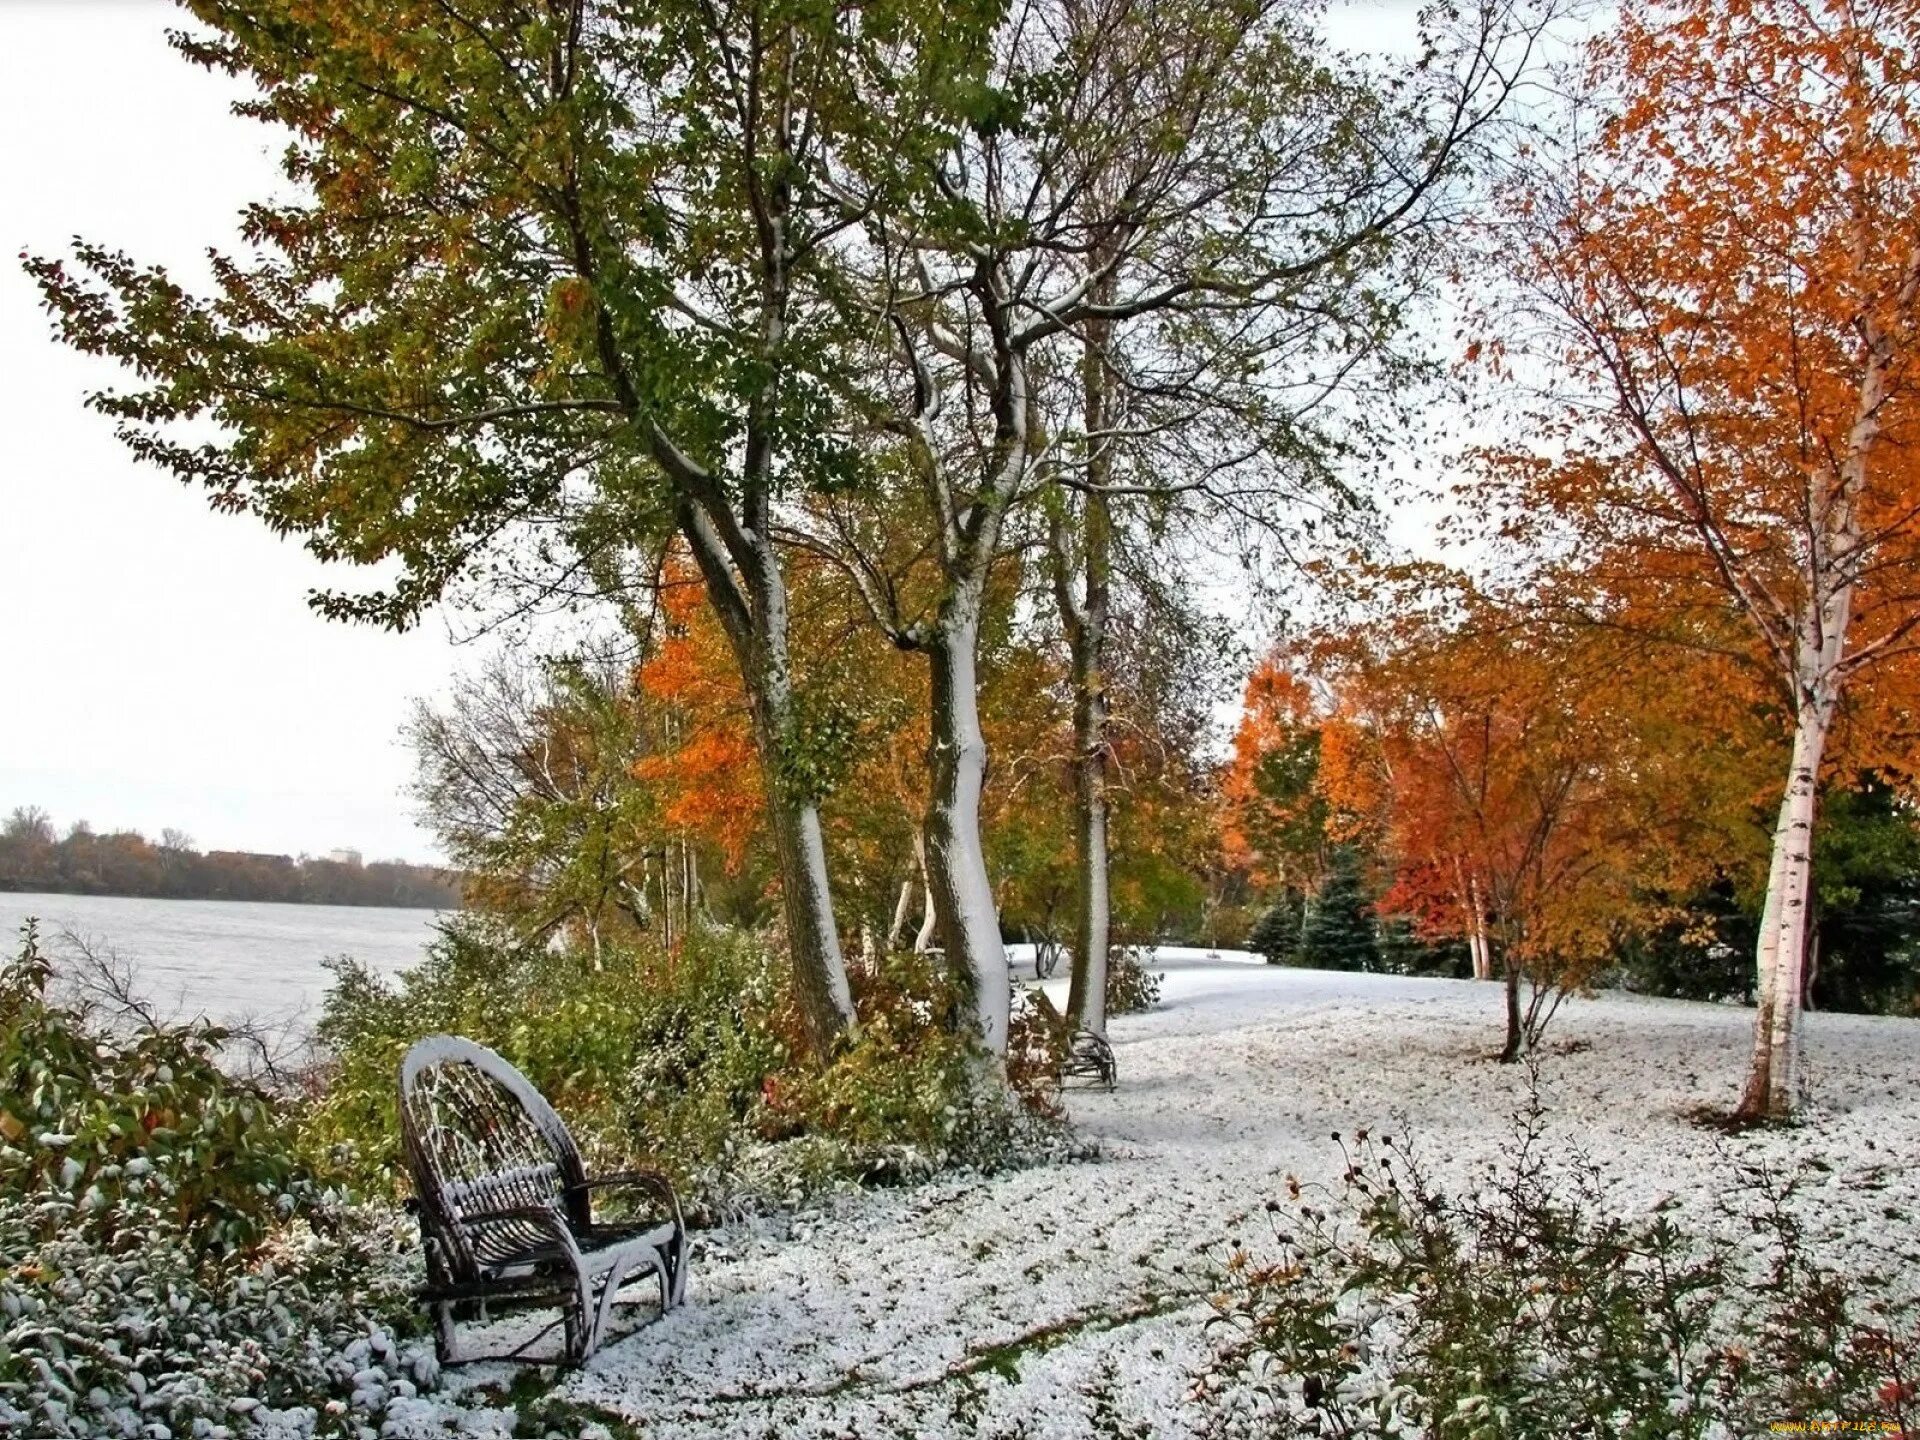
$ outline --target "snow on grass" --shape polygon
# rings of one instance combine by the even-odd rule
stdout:
[[[1275,969],[1242,954],[1168,949],[1155,955],[1163,1003],[1152,1013],[1112,1021],[1120,1089],[1069,1093],[1075,1124],[1102,1148],[1101,1160],[840,1197],[820,1211],[711,1235],[696,1256],[686,1307],[611,1344],[556,1388],[555,1398],[633,1421],[649,1436],[1062,1436],[1196,1433],[1207,1418],[1186,1392],[1214,1345],[1206,1329],[1208,1280],[1229,1241],[1264,1233],[1253,1214],[1293,1176],[1331,1187],[1344,1163],[1332,1136],[1364,1126],[1410,1139],[1441,1180],[1457,1184],[1499,1156],[1510,1113],[1524,1100],[1525,1070],[1488,1061],[1500,1037],[1501,993],[1495,984]],[[1667,1202],[1698,1226],[1729,1224],[1717,1208],[1740,1164],[1810,1165],[1802,1203],[1815,1251],[1843,1269],[1920,1285],[1920,1074],[1920,1021],[1818,1014],[1806,1018],[1809,1120],[1797,1129],[1724,1136],[1687,1118],[1700,1107],[1732,1104],[1748,1050],[1750,1010],[1609,995],[1568,1002],[1554,1023],[1541,1069],[1555,1142],[1588,1153],[1608,1175],[1607,1204],[1633,1214]],[[499,1383],[504,1372],[488,1366],[469,1377]]]

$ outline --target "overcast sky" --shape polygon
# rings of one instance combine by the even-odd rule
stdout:
[[[440,620],[403,636],[321,621],[303,598],[327,577],[317,562],[249,517],[211,514],[202,496],[131,460],[82,397],[113,372],[53,345],[32,288],[11,257],[21,250],[56,251],[76,233],[167,265],[191,284],[205,277],[204,247],[231,244],[238,207],[274,189],[279,179],[267,132],[226,112],[234,87],[179,60],[163,38],[179,14],[164,0],[0,0],[0,364],[0,812],[29,803],[48,809],[61,829],[83,817],[97,828],[184,829],[203,847],[313,853],[350,845],[372,857],[433,858],[403,792],[410,766],[397,734],[413,697],[440,694],[453,670],[481,658],[452,644]],[[1405,43],[1411,3],[1339,5],[1335,28],[1346,45]]]
[[[210,513],[202,496],[126,456],[104,418],[82,409],[82,395],[109,372],[53,345],[33,290],[12,257],[21,250],[51,251],[79,233],[201,278],[205,245],[230,241],[239,205],[268,191],[278,178],[264,129],[228,115],[231,87],[177,58],[163,39],[177,12],[159,0],[0,0],[0,347],[0,814],[18,803],[45,806],[62,828],[82,817],[101,827],[183,828],[203,846],[300,853],[352,846],[372,856],[428,859],[434,851],[401,791],[410,770],[396,733],[412,696],[436,694],[460,661],[438,621],[404,637],[322,621],[303,599],[325,572],[294,543],[277,540],[255,519]]]

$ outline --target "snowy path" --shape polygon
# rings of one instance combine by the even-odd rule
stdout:
[[[729,1232],[696,1264],[687,1307],[607,1348],[556,1393],[631,1418],[647,1436],[1050,1436],[1190,1434],[1205,1418],[1184,1396],[1209,1348],[1203,1292],[1211,1260],[1288,1175],[1332,1182],[1341,1164],[1331,1134],[1364,1125],[1408,1134],[1437,1173],[1457,1177],[1493,1156],[1525,1079],[1484,1059],[1498,1038],[1500,992],[1492,984],[1292,971],[1171,951],[1159,1009],[1112,1024],[1122,1084],[1116,1094],[1074,1093],[1074,1120],[1105,1152],[1102,1161],[846,1198],[781,1234]],[[1807,1198],[1823,1250],[1920,1281],[1920,1021],[1811,1015],[1807,1064],[1818,1098],[1814,1124],[1798,1131],[1727,1139],[1686,1122],[1685,1110],[1734,1097],[1749,1035],[1750,1011],[1614,996],[1568,1003],[1554,1023],[1543,1073],[1556,1141],[1585,1148],[1612,1176],[1609,1202],[1637,1211],[1670,1194],[1686,1210],[1708,1215],[1733,1161],[1806,1155],[1826,1166]]]

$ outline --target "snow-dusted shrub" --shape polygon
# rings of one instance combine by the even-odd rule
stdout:
[[[791,1201],[828,1184],[891,1182],[961,1165],[990,1169],[1026,1154],[1033,1134],[1026,1115],[984,1086],[979,1056],[952,1028],[956,1001],[925,956],[897,956],[857,982],[861,1030],[825,1060],[805,1054],[782,959],[748,937],[696,933],[677,957],[608,948],[596,968],[584,954],[512,947],[482,928],[449,930],[423,965],[390,985],[351,965],[341,969],[318,1033],[334,1056],[305,1130],[315,1153],[339,1156],[368,1188],[403,1189],[393,1106],[394,1077],[404,1050],[422,1034],[449,1030],[488,1044],[522,1070],[566,1119],[593,1170],[657,1167],[671,1174],[696,1213]]]
[[[904,954],[887,957],[879,971],[862,977],[856,994],[860,1033],[822,1068],[799,1067],[769,1084],[769,1119],[773,1125],[828,1138],[843,1149],[850,1172],[869,1180],[913,1180],[956,1166],[991,1172],[1057,1152],[1061,1140],[1053,1111],[1034,1097],[1000,1084],[971,1040],[951,1028],[962,1008],[947,979],[924,955]]]
[[[1060,1102],[1062,1068],[1070,1048],[1072,1029],[1042,987],[1034,986],[1016,991],[1010,1013],[1007,1073],[1011,1088],[1033,1112],[1063,1121],[1066,1113]]]
[[[405,1338],[411,1272],[408,1238],[392,1212],[330,1210],[319,1229],[308,1219],[278,1228],[250,1257],[209,1260],[165,1197],[121,1202],[121,1223],[109,1238],[75,1214],[74,1203],[50,1194],[33,1199],[0,1192],[0,1251],[9,1261],[0,1279],[0,1436],[244,1436],[272,1411],[309,1412],[292,1418],[294,1428],[349,1435],[378,1420],[393,1398],[413,1395],[436,1380],[431,1344]]]
[[[110,1241],[130,1209],[144,1217],[146,1202],[163,1193],[178,1212],[190,1243],[216,1253],[236,1253],[256,1244],[312,1190],[294,1162],[291,1139],[277,1107],[255,1087],[225,1074],[216,1061],[222,1032],[212,1027],[140,1025],[119,1033],[94,1025],[85,1013],[49,1000],[50,967],[29,925],[20,955],[0,968],[0,1190],[15,1196],[75,1196],[77,1208],[69,1220]]]
[[[390,983],[351,963],[339,966],[316,1035],[331,1059],[320,1073],[322,1092],[304,1120],[304,1134],[315,1153],[338,1156],[368,1192],[405,1193],[394,1099],[399,1060],[414,1040],[435,1031],[461,1034],[494,1048],[525,1073],[565,1118],[593,1171],[610,1172],[640,1165],[664,1169],[684,1186],[747,1137],[765,1079],[789,1063],[791,1046],[780,1025],[781,991],[775,967],[763,953],[735,939],[698,933],[671,966],[655,955],[608,948],[597,971],[588,956],[512,944],[484,923],[470,920],[443,932],[422,964]]]
[[[1341,1194],[1325,1202],[1290,1179],[1288,1200],[1267,1202],[1273,1240],[1260,1254],[1234,1242],[1215,1302],[1225,1343],[1196,1390],[1214,1403],[1219,1434],[1415,1437],[1431,1440],[1529,1440],[1572,1435],[1707,1437],[1764,1433],[1773,1421],[1888,1421],[1898,1434],[1920,1421],[1920,1335],[1913,1312],[1860,1298],[1876,1289],[1871,1277],[1838,1277],[1817,1266],[1802,1244],[1788,1186],[1755,1172],[1743,1221],[1747,1247],[1718,1232],[1694,1233],[1666,1213],[1625,1220],[1606,1212],[1599,1173],[1587,1161],[1549,1158],[1538,1098],[1516,1118],[1510,1159],[1483,1188],[1460,1195],[1439,1191],[1404,1144],[1358,1132],[1348,1145]]]
[[[1160,1001],[1161,977],[1147,969],[1142,960],[1147,952],[1130,946],[1116,949],[1111,956],[1106,979],[1106,1004],[1109,1015],[1140,1013],[1150,1010]]]
[[[22,955],[0,973],[0,1434],[39,1437],[243,1434],[269,1408],[295,1408],[345,1434],[378,1416],[390,1399],[432,1379],[430,1359],[404,1358],[390,1326],[407,1321],[411,1243],[395,1212],[350,1208],[296,1163],[281,1105],[213,1063],[221,1032],[206,1026],[98,1028],[85,1012],[48,1001],[49,969],[29,930]]]

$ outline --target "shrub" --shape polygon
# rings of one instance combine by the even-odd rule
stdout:
[[[1053,1147],[1049,1106],[996,1083],[974,1044],[949,1028],[960,1007],[950,985],[924,955],[903,954],[887,958],[878,973],[863,977],[856,999],[862,1020],[859,1034],[822,1068],[798,1068],[773,1082],[765,1125],[769,1135],[807,1134],[834,1148],[840,1171],[869,1182],[918,1179],[955,1165],[989,1172],[1025,1162]]]
[[[20,958],[0,969],[0,1377],[0,1432],[47,1436],[221,1435],[269,1408],[338,1402],[325,1419],[352,1432],[390,1401],[433,1379],[430,1350],[405,1356],[394,1326],[408,1323],[411,1239],[395,1212],[350,1207],[293,1159],[291,1136],[273,1099],[214,1064],[223,1033],[213,1027],[142,1024],[116,1033],[47,998],[50,967],[29,927]]]
[[[127,1199],[138,1200],[141,1217],[163,1195],[189,1243],[223,1255],[247,1250],[312,1192],[310,1181],[295,1171],[289,1133],[266,1095],[224,1073],[216,1062],[223,1031],[210,1027],[140,1027],[118,1038],[89,1025],[81,1012],[50,1003],[46,993],[52,970],[29,923],[19,957],[0,969],[0,1190],[16,1194],[55,1192],[77,1196],[77,1209],[60,1226],[82,1223],[104,1241],[113,1241]]]
[[[463,1034],[496,1050],[525,1073],[565,1117],[591,1168],[613,1170],[636,1164],[664,1168],[684,1185],[703,1161],[720,1152],[759,1105],[763,1079],[787,1062],[787,1043],[774,1027],[775,983],[763,958],[744,944],[701,935],[672,968],[650,964],[649,957],[610,947],[600,971],[578,956],[513,945],[483,922],[467,919],[443,929],[422,965],[387,983],[352,962],[340,962],[315,1035],[328,1056],[322,1092],[304,1121],[308,1150],[348,1166],[359,1183],[398,1194],[407,1188],[400,1157],[395,1098],[400,1060],[415,1039],[436,1032]]]
[[[1106,994],[1107,1010],[1110,1015],[1141,1013],[1152,1009],[1160,1000],[1162,977],[1148,970],[1144,964],[1149,952],[1133,947],[1122,947],[1113,952],[1106,976]]]
[[[1252,926],[1247,937],[1248,948],[1263,956],[1269,964],[1297,964],[1302,916],[1302,909],[1298,897],[1285,891],[1276,902],[1262,913]]]
[[[1063,1015],[1040,986],[1017,989],[1011,1010],[1007,1069],[1010,1086],[1032,1111],[1062,1121],[1066,1114],[1060,1102],[1062,1068],[1069,1051],[1072,1030]]]
[[[490,1046],[523,1071],[565,1118],[592,1170],[656,1167],[672,1176],[697,1214],[791,1202],[816,1187],[845,1180],[870,1183],[920,1175],[949,1165],[1009,1164],[1040,1138],[983,1080],[981,1057],[950,1028],[955,999],[924,956],[896,956],[860,984],[861,1031],[822,1064],[802,1055],[782,964],[748,938],[696,932],[673,962],[655,952],[608,948],[598,970],[582,955],[514,947],[478,921],[448,927],[422,966],[387,985],[357,966],[341,965],[317,1034],[334,1058],[304,1132],[314,1154],[347,1166],[366,1185],[403,1190],[393,1098],[399,1061],[412,1041],[435,1030],[459,1033]]]
[[[1458,1196],[1439,1191],[1403,1146],[1359,1132],[1348,1149],[1340,1199],[1327,1206],[1290,1180],[1288,1203],[1268,1202],[1275,1251],[1260,1258],[1235,1246],[1214,1304],[1227,1341],[1198,1390],[1220,1401],[1220,1431],[1274,1435],[1417,1436],[1456,1440],[1584,1435],[1681,1436],[1763,1433],[1770,1421],[1883,1417],[1900,1428],[1916,1421],[1913,1381],[1920,1345],[1910,1312],[1870,1314],[1806,1253],[1790,1202],[1790,1188],[1753,1173],[1759,1201],[1746,1218],[1765,1258],[1756,1270],[1725,1237],[1691,1235],[1666,1214],[1619,1220],[1603,1212],[1598,1172],[1588,1163],[1550,1164],[1543,1143],[1543,1112],[1536,1097],[1514,1121],[1512,1158],[1484,1190]]]
[[[108,1238],[65,1196],[0,1193],[0,1250],[10,1262],[0,1278],[0,1431],[37,1437],[187,1435],[219,1437],[274,1409],[314,1409],[313,1419],[349,1435],[380,1415],[391,1400],[435,1383],[436,1371],[430,1344],[407,1341],[410,1238],[393,1213],[333,1207],[278,1228],[245,1263],[207,1260],[170,1204],[129,1197],[114,1206],[122,1225]]]

